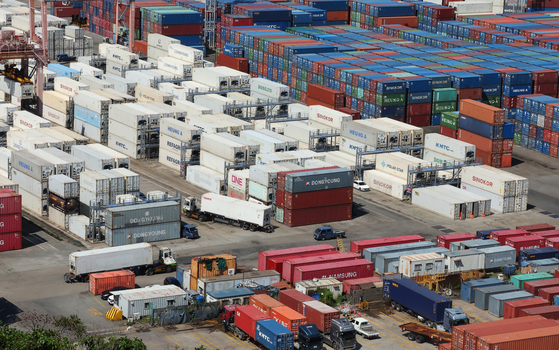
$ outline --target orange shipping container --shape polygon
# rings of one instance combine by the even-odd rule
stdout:
[[[468,99],[460,100],[459,113],[485,122],[491,124],[503,124],[505,115],[503,109],[487,105],[483,103]]]
[[[191,273],[193,277],[197,278],[218,276],[221,275],[228,275],[228,270],[232,269],[234,274],[236,272],[237,260],[235,256],[228,254],[220,254],[222,255],[203,256],[199,257],[195,257],[191,259]]]
[[[135,288],[135,277],[134,273],[128,270],[118,270],[120,271],[115,271],[100,273],[89,274],[89,290],[95,295],[100,295],[104,291],[111,289],[115,287],[122,287],[131,289]]]
[[[197,291],[197,278],[195,278],[195,277],[191,275],[190,278],[190,290]]]
[[[280,307],[285,305],[273,298],[268,295],[261,294],[259,295],[252,295],[250,298],[249,304],[254,306],[263,312],[270,317],[272,308]]]
[[[292,331],[294,335],[294,339],[298,339],[299,326],[307,324],[307,318],[301,314],[286,306],[272,308],[269,316],[277,322],[286,328]]]
[[[559,340],[559,326],[555,327],[545,328],[508,333],[482,337],[478,341],[478,350],[525,350],[556,349],[558,348]]]

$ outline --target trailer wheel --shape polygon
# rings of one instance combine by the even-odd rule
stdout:
[[[255,232],[257,228],[256,227],[256,226],[251,224],[250,227],[250,231]]]
[[[419,343],[420,344],[425,342],[425,337],[422,335],[420,335],[418,334],[415,339],[417,343]]]
[[[172,271],[172,267],[170,266],[166,266],[165,271],[167,273],[173,272]]]
[[[199,217],[199,221],[202,222],[206,221],[206,216],[204,215],[200,215]]]
[[[244,230],[248,230],[249,229],[249,225],[245,223],[242,224],[242,229]]]
[[[64,276],[64,281],[67,283],[72,283],[72,277],[69,273],[65,273]]]
[[[146,274],[147,276],[151,276],[154,275],[154,269],[152,268],[150,268],[146,270]]]
[[[272,233],[274,230],[272,226],[268,226],[266,230],[267,233]]]
[[[416,339],[416,335],[413,333],[409,333],[407,337],[409,341],[414,341]]]
[[[86,276],[82,277],[82,282],[86,282],[85,283],[89,282],[89,275],[84,275]]]

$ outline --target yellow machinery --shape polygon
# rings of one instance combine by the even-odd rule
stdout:
[[[364,301],[360,302],[360,303],[358,307],[361,310],[369,310],[369,305],[368,301]]]
[[[84,27],[88,27],[87,18],[85,17],[81,17],[78,15],[73,15],[70,24],[78,26],[82,28]]]
[[[122,320],[123,315],[121,309],[115,306],[114,306],[107,312],[106,317],[107,319],[113,321],[117,321]]]
[[[17,81],[23,84],[32,84],[32,81],[28,78],[24,76],[23,72],[21,72],[18,68],[17,69],[15,64],[9,64],[11,65],[6,65],[4,69],[0,71],[3,75],[9,78]]]
[[[337,242],[337,247],[339,252],[344,253],[345,251],[345,249],[343,245],[342,237],[337,236],[339,237],[336,238]]]
[[[421,285],[431,290],[438,291],[439,289],[439,283],[443,281],[447,278],[448,274],[435,274],[433,275],[429,275],[419,276],[416,278],[416,282]]]

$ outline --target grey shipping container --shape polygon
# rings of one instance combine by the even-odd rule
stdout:
[[[117,246],[145,242],[153,242],[180,238],[180,221],[176,221],[172,222],[168,222],[142,226],[114,229],[105,228],[105,243],[110,246]]]
[[[499,246],[497,247],[492,247],[488,248],[480,249],[479,250],[485,253],[485,264],[484,269],[488,269],[499,268],[507,265],[516,263],[516,249],[512,247],[508,246]]]
[[[97,172],[106,176],[109,180],[109,193],[111,198],[111,202],[116,201],[116,195],[125,194],[126,182],[124,176],[111,170],[101,170]]]
[[[163,201],[165,202],[160,202],[113,208],[107,209],[105,217],[105,225],[107,229],[116,229],[150,225],[154,224],[180,221],[180,204],[174,201]]]
[[[473,303],[475,300],[475,291],[479,288],[483,288],[501,285],[507,283],[497,278],[487,278],[489,279],[473,280],[467,281],[462,283],[461,288],[461,299],[469,303]]]
[[[376,256],[374,267],[379,274],[383,274],[389,272],[388,267],[388,263],[398,261],[401,256],[413,255],[427,253],[440,253],[447,252],[448,249],[441,247],[426,247],[422,248],[403,252],[397,252],[385,254],[380,254]]]
[[[520,289],[510,284],[505,284],[503,285],[495,286],[491,287],[479,288],[476,290],[474,298],[475,302],[475,306],[483,310],[487,310],[489,306],[489,300],[490,296],[496,294],[507,293],[515,291],[519,291]]]
[[[489,313],[495,316],[500,317],[504,317],[504,304],[510,301],[521,300],[535,297],[530,293],[525,291],[519,291],[515,292],[491,295],[489,299]]]
[[[334,169],[325,169],[289,174],[286,175],[285,180],[285,191],[292,193],[298,193],[332,189],[351,187],[353,186],[354,172],[346,168],[336,168]]]
[[[42,158],[37,156],[33,154],[28,151],[13,151],[12,154],[11,164],[13,168],[31,177],[36,180],[41,181],[46,180],[49,176],[53,175],[55,170],[55,166],[51,163]]]
[[[126,183],[126,193],[135,192],[139,191],[140,189],[140,176],[136,173],[133,172],[128,169],[122,168],[111,169],[113,171],[123,176],[124,176]]]
[[[65,175],[51,175],[48,180],[49,191],[60,197],[64,199],[77,198],[79,195],[79,183],[75,180]]]
[[[475,240],[471,240],[455,242],[450,243],[449,248],[452,251],[458,250],[473,249],[480,249],[500,246],[500,242],[493,240],[473,239]]]
[[[84,145],[78,145],[73,147],[72,148],[72,155],[76,157],[85,161],[86,168],[90,170],[99,170],[112,169],[116,167],[115,159],[100,152]]]
[[[385,246],[369,248],[363,250],[363,257],[371,262],[375,262],[376,256],[380,254],[385,254],[394,252],[405,251],[427,247],[435,247],[436,245],[435,243],[428,241],[421,241],[423,242],[418,242]]]

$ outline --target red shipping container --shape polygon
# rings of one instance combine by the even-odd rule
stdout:
[[[544,319],[538,321],[514,323],[515,324],[501,324],[495,323],[495,324],[482,329],[478,329],[474,331],[466,331],[465,338],[465,345],[464,349],[479,349],[480,340],[491,336],[504,334],[508,334],[512,332],[541,329],[542,328],[559,326],[557,323],[551,320]],[[521,316],[515,320],[519,320],[523,317]]]
[[[364,259],[357,259],[359,260],[354,260],[332,263],[326,263],[314,265],[302,266],[295,268],[292,282],[294,284],[300,281],[307,280],[311,280],[315,278],[334,278],[340,281],[352,278],[352,279],[357,278],[369,277],[373,276],[374,270],[374,265],[371,261]]]
[[[559,343],[559,326],[556,327],[544,328],[524,331],[520,331],[513,333],[509,333],[485,337],[479,340],[478,350],[521,350],[544,349],[555,349]]]
[[[251,305],[247,305],[243,306],[236,306],[235,311],[234,324],[254,339],[255,336],[256,324],[258,321],[270,319],[271,318],[255,307]]]
[[[559,305],[547,305],[549,306],[544,306],[533,308],[525,309],[520,311],[519,316],[520,317],[539,315],[552,320],[559,320]],[[559,342],[555,345],[559,347]]]
[[[244,72],[248,72],[248,59],[246,58],[237,58],[226,55],[223,53],[217,53],[216,63],[218,66],[220,65],[224,66]]]
[[[531,235],[521,236],[510,237],[506,239],[505,244],[512,247],[516,249],[518,255],[520,250],[530,249],[543,247],[545,242],[543,238],[539,236]]]
[[[544,231],[555,230],[555,226],[552,226],[548,224],[543,223],[541,224],[527,225],[521,226],[517,226],[516,229],[519,229],[527,231],[532,232]]]
[[[343,108],[337,108],[338,111],[348,114],[352,116],[353,120],[357,120],[361,119],[361,115],[360,112],[354,110],[346,107],[341,107]]]
[[[280,273],[281,274],[283,274],[283,265],[284,261],[291,259],[296,259],[306,257],[312,257],[335,254],[336,255],[340,253],[336,250],[332,250],[334,251],[322,252],[305,253],[295,256],[291,256],[275,258],[271,258],[268,263],[269,267],[270,265],[270,270],[274,270]]]
[[[334,109],[344,107],[345,103],[345,94],[337,90],[316,84],[307,84],[307,91],[308,97],[314,99],[327,103],[327,104],[335,106]]]
[[[476,145],[476,152],[478,149],[489,153],[502,153],[503,140],[492,140],[465,130],[463,129],[458,129],[458,134],[457,139]]]
[[[332,251],[336,252],[336,248],[330,245],[326,244],[321,244],[321,245],[298,247],[278,250],[274,250],[259,252],[258,261],[258,269],[262,271],[271,269],[269,264],[269,260],[273,258],[288,257],[300,257],[305,256],[308,254],[312,254],[324,252],[328,252]]]
[[[289,289],[285,290],[280,290],[279,295],[279,301],[285,305],[296,311],[301,314],[303,314],[303,302],[313,301],[317,300],[301,292],[294,289]]]
[[[432,113],[431,112],[431,103],[421,103],[417,104],[408,104],[406,110],[406,116],[424,115]]]
[[[19,232],[21,232],[22,228],[22,218],[21,213],[14,213],[16,214],[11,214],[1,215],[0,218],[0,233]]]
[[[382,283],[382,279],[379,277],[367,277],[365,278],[352,279],[344,280],[343,283],[344,293],[350,295],[352,290],[359,290],[361,289],[361,285],[365,285],[378,282]]]
[[[319,256],[306,257],[293,259],[288,259],[284,260],[283,264],[282,273],[282,278],[291,283],[295,268],[302,266],[314,265],[318,264],[329,263],[334,263],[340,261],[356,260],[361,258],[360,254],[354,253],[340,253],[336,254],[330,254]]]
[[[70,17],[74,16],[79,15],[80,11],[80,8],[68,7],[54,7],[54,15],[58,17]]]
[[[536,296],[538,295],[540,290],[549,287],[554,287],[559,286],[559,278],[554,278],[552,279],[542,280],[526,282],[524,284],[524,289],[530,293]]]
[[[482,88],[470,88],[468,89],[456,89],[458,97],[459,102],[460,101],[464,99],[472,100],[475,99],[481,99],[482,97]]]
[[[297,193],[283,192],[284,200],[283,207],[287,209],[298,209],[309,208],[352,203],[353,193],[353,187],[343,188],[326,190],[309,192]]]
[[[503,168],[512,166],[512,153],[503,153],[501,157],[501,167]]]
[[[491,124],[503,124],[505,116],[504,111],[500,108],[490,106],[483,103],[468,99],[460,101],[459,108],[460,113],[485,122]]]
[[[333,308],[323,303],[316,300],[311,301],[303,302],[303,314],[307,319],[308,324],[315,324],[320,331],[326,334],[330,333],[331,327],[331,320],[340,318],[340,311]]]
[[[537,296],[549,302],[550,303],[554,303],[554,297],[559,294],[559,286],[555,286],[557,287],[552,287],[544,288],[540,289],[538,294]],[[558,271],[557,269],[556,272]]]
[[[160,34],[172,36],[177,35],[200,35],[203,30],[203,24],[177,24],[175,25],[158,25]]]
[[[503,153],[512,153],[513,149],[513,144],[514,146],[513,139],[504,139],[503,142]]]
[[[501,167],[502,159],[502,154],[498,153],[490,153],[486,152],[476,149],[476,162],[478,162],[484,165],[490,165],[490,166],[499,168]]]
[[[327,16],[326,20],[329,21],[347,21],[349,16],[349,12],[347,10],[345,11],[327,11]]]
[[[377,247],[394,245],[419,242],[425,241],[425,238],[419,235],[408,235],[406,236],[400,236],[383,238],[379,238],[367,240],[355,241],[351,242],[350,247],[350,251],[356,253],[363,254],[363,250],[369,248]]]
[[[22,209],[21,204],[21,196],[20,194],[9,189],[0,189],[0,215],[11,214],[21,214]]]
[[[329,222],[351,220],[352,218],[352,203],[346,204],[334,205],[322,207],[308,208],[292,210],[284,208],[284,219],[283,223],[288,226],[291,227],[301,226]]]
[[[134,50],[137,51],[141,52],[142,54],[147,55],[147,46],[148,46],[146,41],[136,40],[134,42]]]
[[[519,314],[522,309],[525,309],[542,306],[549,305],[549,302],[541,298],[535,298],[526,299],[506,302],[504,305],[504,319],[510,319],[519,317]]]
[[[89,291],[96,295],[100,295],[104,291],[117,287],[122,287],[126,288],[131,289],[135,288],[135,275],[132,271],[128,270],[118,270],[120,271],[115,271],[100,273],[89,274]]]
[[[404,16],[400,17],[379,17],[379,25],[386,25],[399,24],[408,27],[417,28],[418,26],[418,17],[414,16]]]
[[[439,247],[443,247],[449,249],[449,245],[453,242],[470,240],[477,239],[477,236],[471,233],[462,233],[458,234],[455,234],[441,235],[437,237],[437,246]]]
[[[545,246],[554,248],[559,250],[559,237],[557,237],[547,238]],[[559,270],[556,270],[556,278],[557,276],[557,271],[559,271]]]
[[[558,76],[558,72],[554,70],[541,70],[537,71],[532,71],[532,78],[535,83],[555,83],[557,82],[559,78]]]
[[[532,235],[536,235],[546,239],[554,237],[559,237],[559,230],[551,230],[547,231],[537,231],[536,233],[532,233]]]
[[[254,306],[265,314],[270,316],[271,310],[273,308],[284,306],[282,303],[266,294],[261,294],[255,295],[250,296],[249,305]]]
[[[22,249],[22,236],[21,231],[17,231],[19,232],[4,233],[0,233],[0,252],[5,251],[17,250]]]
[[[438,350],[451,350],[451,343],[439,343]],[[448,0],[451,1],[461,1],[459,0]]]
[[[552,95],[550,96],[556,97],[558,88],[558,83],[546,83],[542,84],[540,83],[536,83],[538,84],[534,84],[534,86],[533,91],[539,93],[547,95]]]
[[[405,117],[405,122],[408,124],[421,127],[422,126],[429,126],[431,123],[431,114],[426,114],[428,115],[419,115],[409,116]]]
[[[457,137],[457,130],[452,129],[448,127],[441,125],[440,125],[439,129],[439,133],[442,135],[452,138],[456,139]]]
[[[490,234],[490,239],[492,239],[498,241],[501,245],[505,245],[505,240],[506,242],[507,238],[519,236],[526,236],[530,234],[528,231],[517,229],[518,230],[497,231],[491,231]]]
[[[303,96],[304,92],[302,92],[301,95],[301,102],[303,102],[308,106],[318,105],[326,107],[331,109],[335,109],[334,106],[325,102],[320,101],[308,96],[303,101]]]
[[[299,326],[308,324],[307,317],[289,307],[285,306],[276,307],[271,310],[270,315],[274,320],[286,328],[293,332],[294,339],[298,339],[298,334]]]

